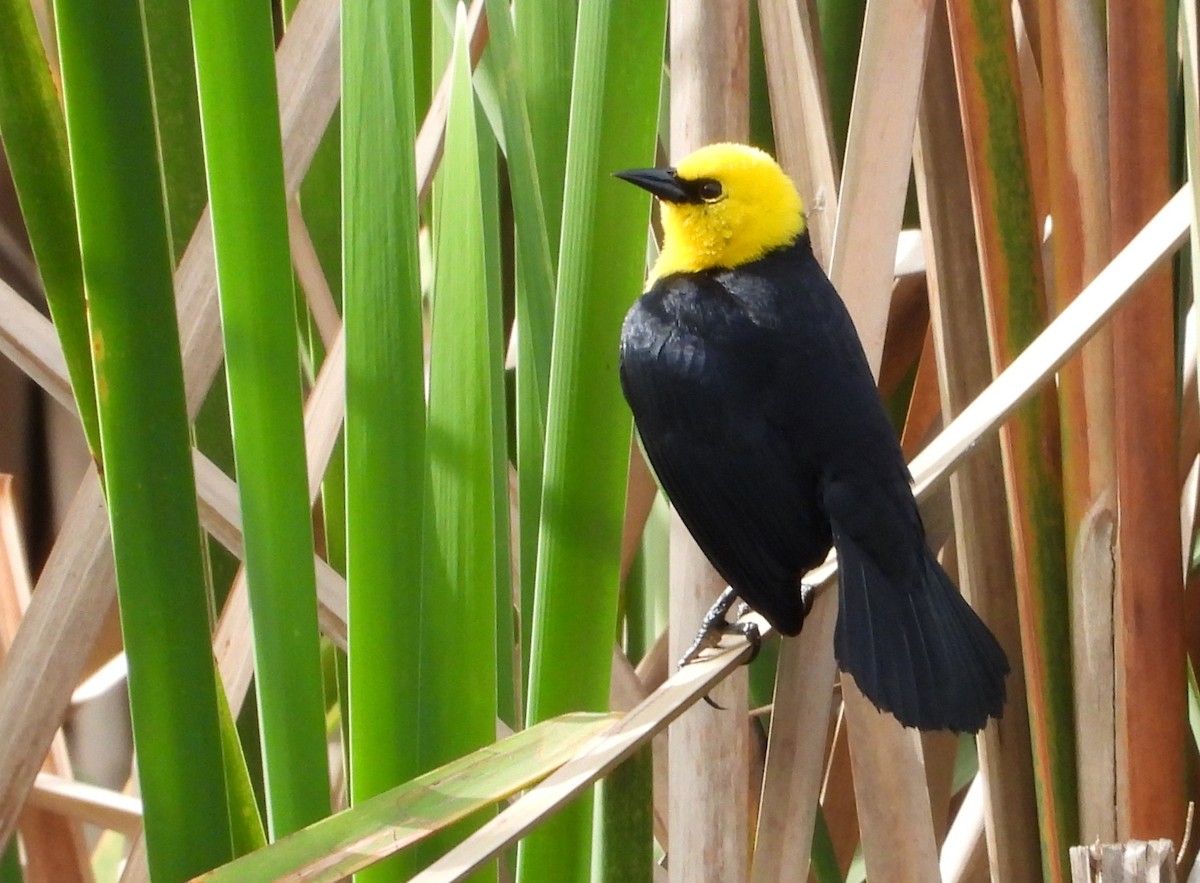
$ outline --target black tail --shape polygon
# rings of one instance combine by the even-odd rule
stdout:
[[[903,725],[924,730],[944,729],[977,733],[991,717],[1001,716],[1006,696],[1004,677],[1010,671],[1006,655],[986,625],[970,607],[930,552],[926,551],[923,575],[918,586],[895,586],[855,544],[843,537],[838,544],[840,605],[835,635],[835,656],[842,669],[852,675],[860,690],[881,710],[891,712]]]

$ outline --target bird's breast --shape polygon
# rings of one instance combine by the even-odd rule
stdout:
[[[657,375],[661,382],[686,383],[688,379],[703,373],[707,355],[707,347],[703,337],[679,324],[654,320],[637,322],[628,325],[622,343],[622,361],[637,370]]]

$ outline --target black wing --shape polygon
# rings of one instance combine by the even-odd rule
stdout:
[[[798,578],[823,560],[832,542],[828,521],[820,507],[816,473],[798,440],[774,416],[772,402],[787,397],[789,357],[797,343],[779,329],[778,317],[753,317],[717,276],[700,274],[661,281],[629,311],[621,338],[621,381],[648,458],[663,487],[701,549],[743,600],[786,634],[798,633],[803,617]]]

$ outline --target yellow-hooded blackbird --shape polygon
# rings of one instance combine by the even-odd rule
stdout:
[[[628,313],[620,340],[620,379],[646,453],[659,481],[701,549],[730,586],[705,622],[728,628],[723,615],[738,596],[785,635],[799,633],[812,592],[801,579],[836,546],[839,560],[839,609],[834,641],[836,660],[872,702],[907,726],[975,732],[1003,711],[1008,660],[998,642],[962,597],[928,548],[907,468],[848,311],[812,254],[800,197],[791,181],[768,154],[742,144],[715,144],[697,150],[672,168],[633,170],[616,173],[660,199],[664,243],[645,292]]]

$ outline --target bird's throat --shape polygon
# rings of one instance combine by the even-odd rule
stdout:
[[[798,204],[750,211],[729,201],[712,205],[688,205],[660,202],[663,231],[663,247],[648,280],[649,285],[663,277],[679,273],[694,273],[719,268],[732,269],[760,258],[769,252],[793,243],[805,228],[804,220]]]

